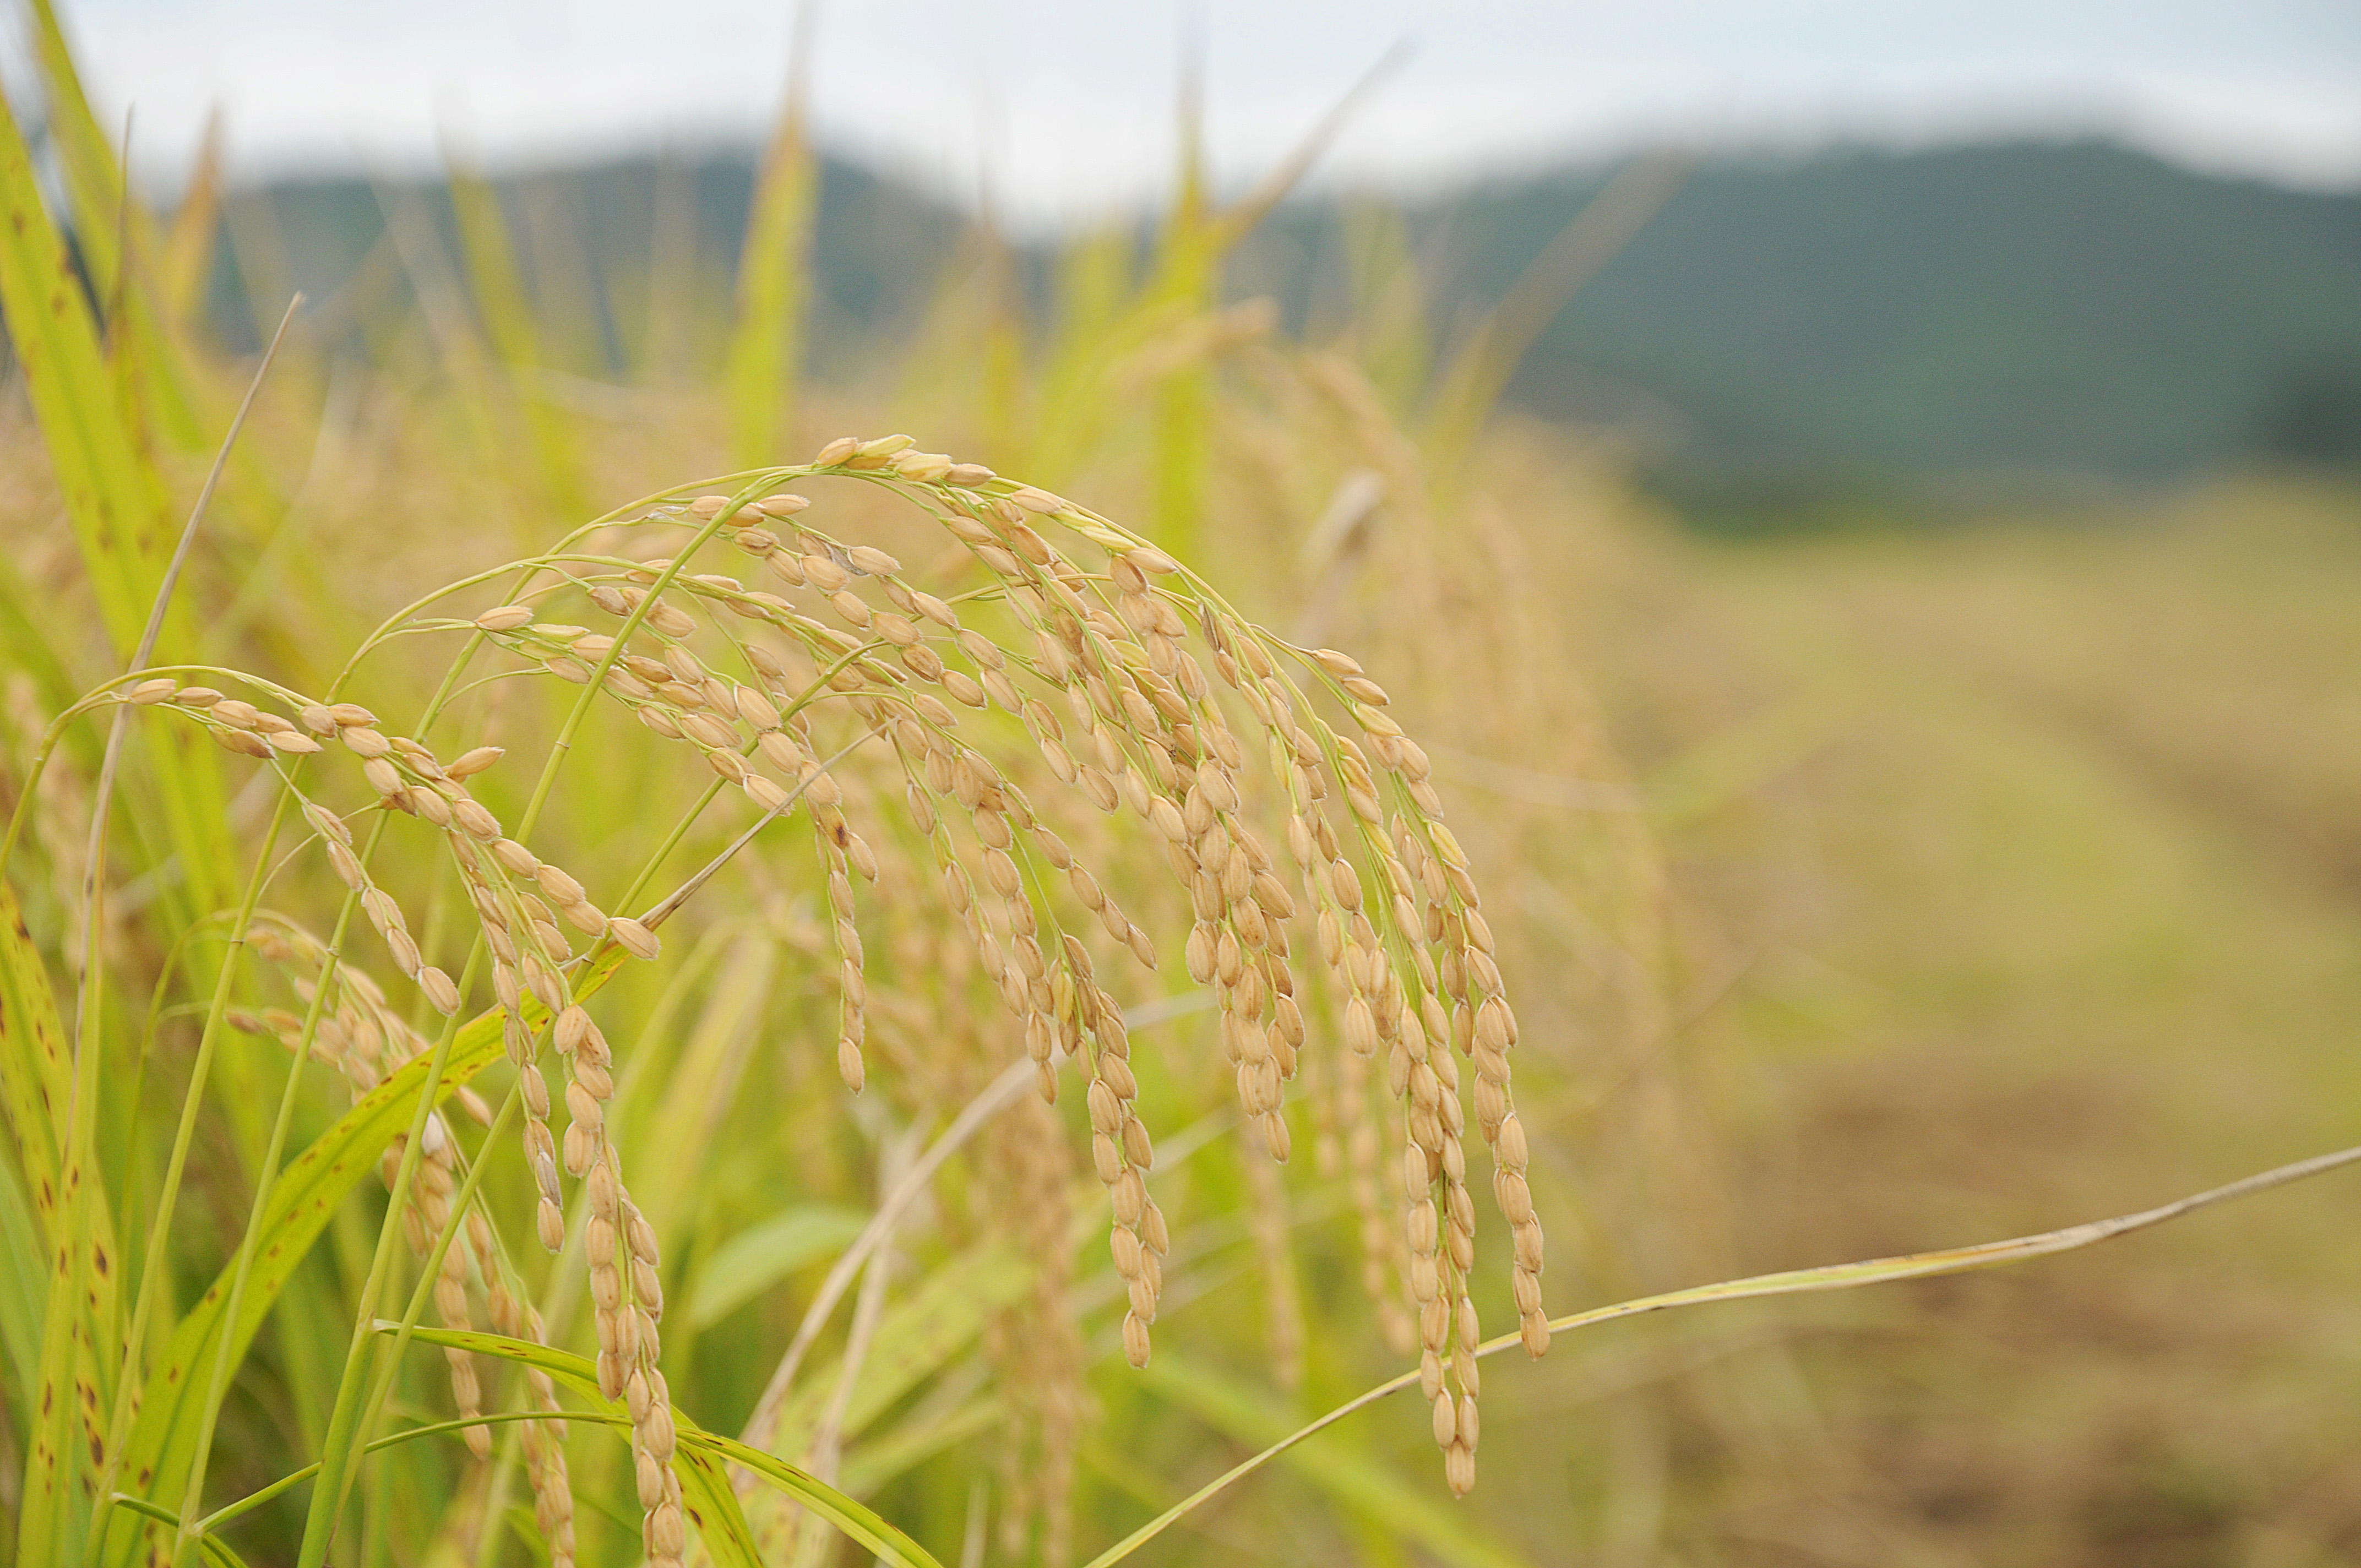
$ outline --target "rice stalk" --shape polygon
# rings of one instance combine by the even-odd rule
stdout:
[[[580,1204],[600,1392],[627,1409],[649,1561],[681,1563],[688,1548],[676,1421],[661,1357],[662,1255],[606,1128],[615,1056],[569,975],[589,973],[577,938],[653,959],[656,920],[609,915],[582,881],[526,845],[592,703],[613,705],[744,795],[762,821],[800,808],[815,832],[840,1003],[837,1066],[849,1089],[864,1086],[868,988],[856,887],[882,876],[874,835],[824,759],[866,741],[902,778],[902,831],[922,839],[983,976],[1022,1030],[1043,1104],[1058,1097],[1057,1063],[1071,1060],[1084,1085],[1093,1165],[1111,1208],[1110,1251],[1128,1299],[1121,1340],[1134,1365],[1147,1363],[1170,1234],[1145,1179],[1154,1161],[1122,1009],[1104,983],[1093,945],[1153,970],[1159,953],[998,762],[961,734],[994,714],[1075,796],[1160,843],[1191,915],[1185,967],[1213,992],[1240,1106],[1269,1157],[1290,1155],[1284,1092],[1311,1042],[1289,932],[1299,910],[1253,822],[1238,707],[1268,758],[1319,944],[1354,1057],[1385,1056],[1434,1430],[1455,1490],[1474,1484],[1474,1211],[1466,1185],[1457,1056],[1476,1067],[1476,1118],[1494,1148],[1530,1349],[1538,1354],[1539,1228],[1522,1188],[1523,1150],[1505,1086],[1513,1030],[1463,851],[1442,823],[1424,754],[1385,713],[1386,696],[1345,654],[1294,648],[1246,620],[1201,578],[1096,512],[893,438],[832,443],[806,468],[768,471],[728,492],[676,490],[569,535],[550,552],[432,594],[379,630],[360,653],[422,633],[467,639],[416,730],[434,728],[478,656],[580,688],[512,836],[475,791],[501,749],[485,744],[446,757],[330,689],[315,696],[237,669],[138,671],[83,704],[184,727],[281,773],[278,819],[300,817],[347,896],[324,944],[249,902],[237,944],[286,973],[304,1013],[218,1009],[210,1024],[279,1036],[293,1053],[264,1168],[277,1168],[304,1059],[327,1061],[363,1095],[403,1062],[427,1063],[412,1124],[383,1150],[390,1196],[313,1493],[303,1557],[323,1553],[399,1355],[428,1301],[453,1331],[469,1327],[472,1277],[503,1333],[537,1337],[478,1188],[488,1160],[466,1168],[435,1104],[476,977],[485,976],[516,1082],[498,1113],[472,1102],[495,1134],[519,1124],[544,1246],[565,1247],[569,1203]],[[856,478],[912,502],[963,548],[982,583],[942,598],[917,587],[886,552],[823,532],[786,480]],[[431,958],[402,900],[371,870],[401,816],[434,834],[464,892],[472,948],[456,977]],[[344,952],[357,910],[443,1027],[431,1039],[413,1031]],[[215,1351],[176,1519],[181,1541],[195,1536],[233,1341]],[[551,1553],[566,1557],[571,1510],[563,1460],[539,1421],[522,1430]],[[398,1230],[424,1266],[388,1363],[368,1372]],[[754,558],[793,598],[689,566],[709,543]],[[354,771],[365,790],[366,841],[313,792]],[[229,1288],[234,1319],[269,1201],[258,1190]],[[481,1411],[479,1376],[456,1345],[448,1367],[463,1420]],[[506,577],[504,600],[471,615],[438,614],[442,599]],[[1040,1429],[1054,1476],[1073,1429],[1072,1400]],[[563,1138],[540,1056],[548,1047],[566,1068]],[[1064,1551],[1054,1483],[1027,1502]],[[549,619],[561,601],[611,619],[611,634]],[[676,555],[617,552],[629,536],[678,537]],[[1104,563],[1090,570],[1036,526],[1051,526]],[[1346,1111],[1357,1133],[1381,1126],[1367,1101]]]

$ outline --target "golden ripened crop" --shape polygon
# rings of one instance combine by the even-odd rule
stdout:
[[[2355,1158],[2312,1160],[2169,1208],[2013,1241],[1693,1286],[1752,1267],[1728,1064],[1701,1025],[1741,977],[1663,840],[1729,807],[1823,732],[1825,707],[1781,709],[1635,782],[1583,677],[1604,627],[1664,656],[1610,674],[1673,737],[1722,699],[1632,494],[1598,450],[1493,415],[1521,344],[1677,176],[1645,169],[1441,362],[1400,302],[1417,269],[1382,244],[1334,342],[1290,342],[1268,302],[1224,302],[1221,263],[1279,192],[1220,214],[1181,201],[1143,260],[1122,234],[1080,243],[1030,314],[1003,240],[981,226],[908,342],[865,345],[871,377],[801,385],[816,163],[792,108],[765,163],[734,296],[690,265],[648,280],[648,341],[630,364],[595,364],[559,290],[529,291],[497,191],[455,173],[456,259],[416,196],[387,192],[385,237],[350,290],[301,310],[258,366],[222,347],[187,271],[225,216],[211,177],[167,227],[126,190],[46,5],[35,8],[53,144],[70,177],[52,213],[18,121],[0,120],[0,280],[22,411],[0,427],[0,1098],[1,1384],[0,1509],[16,1563],[1116,1563],[1179,1524],[1221,1560],[1564,1561],[1535,1520],[1580,1512],[1627,1548],[1760,1456],[1680,1476],[1661,1416],[1593,1420],[1612,1389],[1671,1375],[1543,1354],[1570,1331],[1658,1310],[1960,1272],[2076,1247]],[[1705,1449],[1752,1453],[1796,1385],[1789,1361],[1715,1408]],[[1345,1428],[1347,1415],[1416,1387],[1422,1415]],[[1483,1359],[1515,1350],[1517,1370],[1479,1406]],[[847,426],[924,429],[972,460]],[[1560,1262],[1544,1308],[1544,1214]]]

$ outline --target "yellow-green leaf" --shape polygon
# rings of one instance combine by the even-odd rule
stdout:
[[[698,1269],[688,1295],[687,1321],[694,1329],[706,1329],[796,1268],[840,1250],[860,1234],[867,1217],[853,1209],[824,1205],[800,1205],[785,1211],[734,1235],[716,1249]]]
[[[241,1359],[290,1277],[353,1186],[376,1170],[379,1155],[408,1126],[430,1062],[423,1055],[387,1077],[282,1170],[274,1186],[232,1335],[231,1362]],[[181,1321],[148,1378],[122,1471],[126,1490],[175,1507],[193,1457],[203,1367],[212,1366],[230,1281],[226,1269]],[[491,1012],[468,1022],[454,1040],[440,1091],[445,1097],[502,1056],[500,1014]],[[577,990],[587,995],[621,963],[620,954],[612,948]],[[113,1563],[129,1563],[138,1532],[117,1530],[109,1539]]]
[[[737,1442],[704,1430],[675,1407],[675,1421],[679,1447],[698,1458],[744,1467],[826,1519],[879,1558],[900,1568],[940,1568],[940,1564],[916,1541],[856,1500],[798,1468]],[[420,1326],[411,1332],[417,1341],[538,1367],[570,1387],[599,1412],[611,1415],[622,1408],[599,1394],[595,1364],[581,1355],[551,1347],[487,1333]],[[399,1324],[384,1321],[379,1328],[388,1333],[398,1331]]]

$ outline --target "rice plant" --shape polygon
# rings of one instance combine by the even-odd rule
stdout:
[[[0,123],[0,291],[33,424],[5,443],[6,834],[0,863],[0,1085],[13,1137],[0,1177],[10,1560],[19,1563],[759,1563],[1122,1561],[1272,1462],[1296,1462],[1323,1512],[1290,1521],[1308,1557],[1401,1541],[1454,1563],[1520,1560],[1461,1498],[1478,1486],[1483,1359],[1641,1311],[1957,1271],[2067,1249],[2353,1158],[2337,1155],[2125,1220],[1981,1247],[1740,1280],[1548,1315],[1542,1211],[1595,1230],[1590,1193],[1552,1190],[1510,1090],[1515,1047],[1558,1103],[1611,1068],[1651,1091],[1630,1148],[1581,1168],[1607,1184],[1676,1168],[1687,1090],[1653,1058],[1678,948],[1644,820],[1455,811],[1415,712],[1461,747],[1517,749],[1609,794],[1626,784],[1553,627],[1548,573],[1521,573],[1521,469],[1478,438],[1521,323],[1481,333],[1420,408],[1369,369],[1406,357],[1371,312],[1356,352],[1286,344],[1266,305],[1214,299],[1219,260],[1284,184],[1214,218],[1184,201],[1144,275],[1102,289],[1078,255],[1057,342],[1034,355],[996,266],[947,280],[901,395],[1037,485],[895,436],[829,439],[805,463],[766,461],[819,417],[892,396],[795,385],[811,155],[792,104],[767,164],[721,363],[728,395],[677,389],[594,431],[553,400],[497,199],[455,175],[467,309],[437,296],[436,233],[388,197],[388,245],[415,285],[363,368],[298,311],[258,367],[208,347],[179,265],[220,214],[200,192],[166,236],[124,182],[41,5],[49,136],[69,177],[60,225],[14,117]],[[1483,890],[1544,867],[1580,883],[1628,970],[1611,987],[1551,976],[1521,1027],[1510,980],[1551,968]],[[1416,1387],[1419,1471],[1386,1444],[1301,1448],[1360,1409]],[[733,460],[746,466],[580,519],[577,499]],[[1614,1274],[1598,1241],[1576,1240],[1587,1299]],[[1672,1202],[1643,1216],[1668,1235],[1698,1219]],[[1280,525],[1324,510],[1301,548]]]

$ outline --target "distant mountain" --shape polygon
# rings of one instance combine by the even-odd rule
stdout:
[[[2092,473],[2141,480],[2280,454],[2305,459],[2361,460],[2361,195],[2319,194],[2202,176],[2114,146],[2025,144],[1915,153],[1838,152],[1791,161],[1708,161],[1575,297],[1519,367],[1510,395],[1544,416],[1631,422],[1650,433],[1659,473],[1697,494],[1810,491],[1971,475]],[[711,338],[750,204],[751,160],[712,158],[669,165],[652,159],[500,181],[527,253],[558,259],[536,282],[586,302],[572,365],[593,375],[661,359],[664,332]],[[912,326],[965,226],[944,204],[851,164],[829,162],[822,183],[815,351],[822,373],[849,367],[870,334]],[[1479,186],[1411,205],[1400,214],[1442,342],[1501,294],[1603,183],[1596,171]],[[241,244],[226,245],[214,299],[233,334],[248,333],[240,264],[324,293],[355,274],[382,232],[379,195],[348,180],[280,185],[261,193],[272,220],[258,225],[250,195]],[[1345,214],[1339,203],[1300,202],[1279,212],[1232,269],[1236,288],[1280,294],[1294,319],[1322,326],[1316,302],[1343,292]],[[445,225],[448,205],[433,187],[412,191]],[[666,292],[697,295],[668,329]],[[380,247],[379,287],[406,287]]]
[[[1678,459],[1693,470],[1744,476],[2092,470],[2137,478],[2243,460],[2275,444],[2297,455],[2361,456],[2361,197],[2326,195],[2202,176],[2136,153],[2102,145],[2013,145],[1903,155],[1859,152],[1784,163],[1711,163],[1697,170],[1630,244],[1576,294],[1521,367],[1514,394],[1544,414],[1595,410],[1618,392],[1675,409],[1685,425]],[[1577,176],[1472,190],[1409,214],[1439,281],[1440,321],[1502,291],[1600,184]]]

